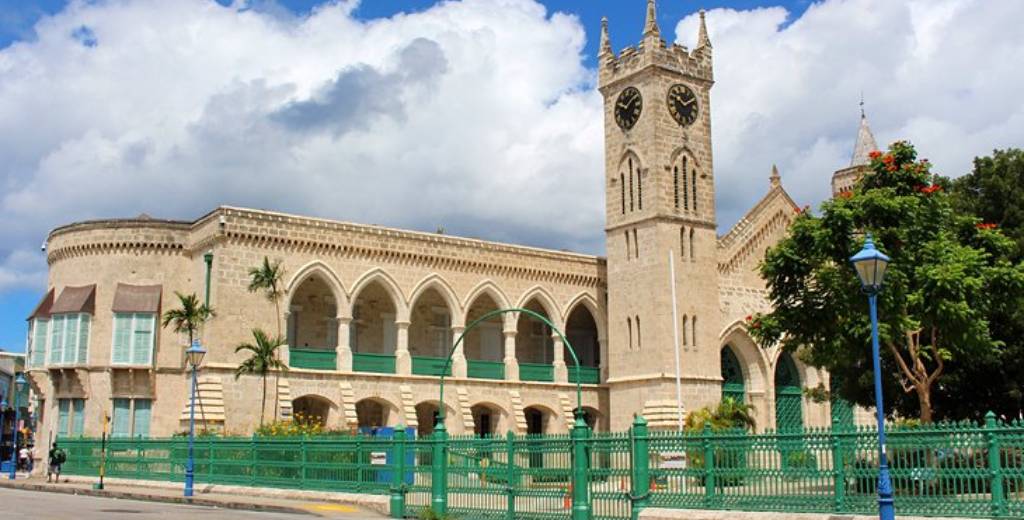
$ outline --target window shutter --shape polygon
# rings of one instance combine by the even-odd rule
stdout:
[[[62,354],[64,336],[63,331],[66,321],[64,316],[54,316],[51,323],[51,330],[50,353],[49,362],[52,364],[59,364],[63,363]]]
[[[155,317],[150,314],[134,314],[134,336],[132,344],[132,350],[131,363],[138,365],[147,365],[151,364],[154,334],[154,323]]]
[[[36,319],[34,323],[33,336],[32,366],[37,367],[42,367],[45,363],[45,357],[48,333],[49,320]]]
[[[79,314],[79,335],[77,343],[77,363],[82,364],[88,364],[88,352],[90,328],[91,317],[87,314]]]
[[[149,431],[151,412],[151,400],[147,399],[136,399],[135,403],[134,420],[133,424],[132,435],[136,437],[149,437]]]
[[[111,437],[128,437],[131,433],[129,428],[131,411],[130,406],[131,404],[130,399],[118,398],[113,400],[113,413]]]
[[[85,399],[72,399],[73,411],[73,417],[72,434],[76,436],[84,436],[84,413]]]
[[[112,363],[117,364],[126,364],[130,362],[131,327],[132,317],[130,314],[115,314],[114,319],[114,337],[112,357]]]
[[[58,399],[58,406],[59,411],[58,420],[58,435],[66,437],[70,435],[69,426],[69,417],[70,399]]]
[[[63,338],[62,342],[63,346],[61,364],[71,364],[77,357],[78,325],[79,324],[78,315],[65,315],[64,318]]]

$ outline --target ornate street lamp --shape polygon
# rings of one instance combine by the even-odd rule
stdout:
[[[877,311],[877,294],[881,291],[885,274],[890,258],[876,249],[872,237],[868,233],[862,250],[850,258],[864,290],[868,294],[872,334],[872,347],[876,409],[878,429],[879,457],[878,498],[880,520],[894,520],[895,516],[892,485],[887,460],[883,399],[880,370],[880,356]]]
[[[19,402],[18,404],[19,395],[23,390],[27,382],[22,374],[18,374],[15,383],[16,390],[13,399],[15,414],[15,418],[13,428],[13,436],[11,462],[9,477],[10,481],[16,478],[18,447],[18,434],[19,412]]]
[[[200,341],[197,338],[186,352],[186,362],[191,368],[191,384],[190,401],[188,457],[185,472],[185,480],[184,497],[193,497],[194,465],[194,419],[195,397],[197,389],[197,375],[199,367],[206,353],[201,347]]]

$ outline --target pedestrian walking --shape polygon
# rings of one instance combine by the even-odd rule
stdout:
[[[24,446],[20,449],[18,458],[19,462],[18,466],[21,470],[25,471],[29,470],[30,464],[30,452],[27,446]]]
[[[47,482],[50,482],[51,475],[55,477],[55,482],[59,482],[61,467],[66,460],[66,454],[63,449],[59,448],[58,444],[54,442],[48,456],[48,465]]]

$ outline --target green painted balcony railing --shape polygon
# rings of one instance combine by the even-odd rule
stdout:
[[[422,356],[412,356],[412,373],[415,375],[441,376],[443,370],[446,377],[451,375],[451,366],[449,365],[447,371],[444,371],[444,367],[446,358]]]
[[[336,353],[334,350],[320,349],[306,349],[292,348],[289,352],[289,363],[291,367],[298,368],[324,370],[335,370],[337,366],[336,359]]]
[[[396,363],[394,355],[385,354],[363,353],[353,353],[353,370],[357,372],[386,373],[396,373]]]
[[[600,381],[600,367],[590,367],[582,366],[578,369],[580,373],[578,382],[582,384],[598,384]],[[577,383],[577,370],[575,366],[568,366],[568,379],[570,383]]]
[[[519,363],[520,380],[527,381],[554,382],[554,375],[553,366],[549,364]]]
[[[476,360],[468,360],[467,375],[471,378],[488,379],[503,380],[505,377],[505,367],[503,362]]]

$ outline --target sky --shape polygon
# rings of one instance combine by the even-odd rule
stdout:
[[[449,234],[603,254],[603,114],[595,86],[600,18],[608,15],[612,44],[617,51],[639,42],[645,8],[644,0],[337,0],[173,0],[0,0],[0,343],[0,348],[23,350],[26,316],[45,290],[47,265],[40,247],[52,227],[84,219],[148,215],[191,221],[222,203],[428,231],[443,227]],[[954,177],[969,172],[973,157],[1024,141],[1024,106],[1018,97],[1024,82],[1024,33],[1016,26],[1024,16],[1021,0],[846,0],[796,1],[658,0],[658,20],[665,40],[692,48],[697,34],[697,10],[705,7],[716,65],[711,107],[719,231],[724,234],[766,191],[772,163],[778,165],[785,187],[799,204],[816,205],[829,195],[830,172],[848,165],[859,121],[861,96],[879,144],[909,138],[941,173]]]

